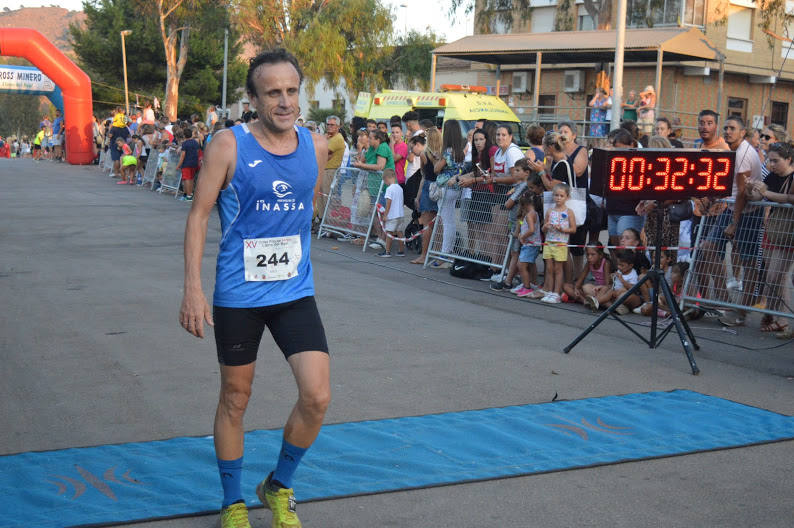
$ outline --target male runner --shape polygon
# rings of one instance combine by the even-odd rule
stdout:
[[[258,347],[266,325],[290,365],[298,387],[298,399],[285,425],[282,447],[275,469],[256,487],[258,497],[273,512],[273,528],[300,527],[291,484],[297,465],[318,434],[330,399],[328,344],[315,302],[309,249],[312,214],[328,153],[327,138],[294,125],[299,114],[299,91],[303,76],[296,59],[283,49],[262,53],[250,61],[246,84],[249,99],[260,120],[218,131],[207,149],[186,228],[184,295],[180,312],[180,324],[191,334],[204,338],[203,321],[214,327],[221,378],[220,396],[214,423],[214,442],[224,495],[221,514],[221,528],[249,528],[248,515],[240,490],[243,450],[243,418],[250,396]],[[201,289],[200,271],[209,215],[216,201],[222,228],[212,313]]]

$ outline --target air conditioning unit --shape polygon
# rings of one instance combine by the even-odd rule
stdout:
[[[531,86],[533,79],[529,72],[514,72],[512,75],[512,93],[522,93],[531,92],[532,87]]]
[[[581,92],[584,90],[585,72],[582,70],[564,70],[564,82],[563,86],[564,92],[571,93]]]

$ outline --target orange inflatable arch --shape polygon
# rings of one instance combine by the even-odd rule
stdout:
[[[29,28],[0,28],[0,56],[12,56],[26,59],[35,65],[61,89],[64,103],[64,119],[66,134],[66,153],[67,161],[72,164],[89,164],[94,160],[93,141],[92,93],[90,78],[39,32]]]

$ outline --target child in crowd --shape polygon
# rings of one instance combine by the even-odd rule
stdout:
[[[120,137],[116,139],[117,148],[121,151],[121,179],[115,183],[120,185],[127,184],[131,185],[135,183],[135,174],[137,167],[137,159],[133,154],[131,147],[127,144],[123,138]]]
[[[177,166],[182,172],[182,183],[184,190],[184,201],[193,201],[194,184],[194,180],[198,171],[200,146],[198,141],[199,135],[197,128],[191,128],[185,135],[186,138],[181,144],[180,148],[181,152],[179,161]],[[174,137],[179,137],[178,132]]]
[[[608,280],[612,272],[612,266],[601,242],[587,246],[585,252],[587,264],[575,283],[566,283],[563,288],[569,299],[582,304],[594,311],[598,311],[599,305],[598,296],[610,289]],[[593,280],[587,280],[589,276]]]
[[[404,204],[403,189],[396,181],[396,174],[394,169],[384,169],[382,178],[386,186],[385,195],[385,209],[382,215],[384,223],[385,250],[378,254],[379,257],[392,257],[391,246],[395,237],[400,238],[400,222],[404,215]],[[404,242],[399,239],[399,249],[397,253],[397,257],[404,257]]]
[[[554,207],[547,211],[542,229],[546,236],[546,244],[543,250],[543,255],[546,273],[551,276],[550,290],[546,290],[541,302],[554,303],[560,303],[563,284],[563,276],[565,264],[568,259],[568,249],[567,245],[571,234],[575,233],[577,228],[574,214],[572,210],[565,205],[570,196],[570,190],[568,184],[560,183],[554,186],[552,190]]]
[[[514,169],[514,175],[519,178],[516,186],[511,190],[511,194],[504,206],[508,211],[508,226],[509,232],[515,232],[518,220],[522,218],[517,205],[521,196],[527,191],[542,194],[542,182],[537,174],[530,178],[531,170],[525,157],[516,162]],[[512,240],[510,251],[511,255],[507,274],[503,281],[491,283],[491,290],[501,290],[507,287],[513,293],[523,285],[521,284],[512,289],[513,279],[518,272],[519,252],[522,246],[516,235]],[[542,216],[542,207],[537,213]]]
[[[542,240],[540,230],[540,216],[538,211],[542,211],[542,194],[527,190],[521,197],[519,201],[519,214],[517,239],[521,245],[518,266],[522,282],[519,288],[510,291],[521,297],[529,297],[537,286],[533,283],[537,282],[537,272],[535,262],[542,246]]]
[[[141,184],[143,173],[143,166],[142,156],[144,156],[144,149],[145,145],[140,135],[132,135],[131,148],[133,152],[133,156],[135,157],[137,162],[135,167],[134,174],[133,183]]]
[[[670,286],[676,301],[680,299],[683,289],[684,280],[689,267],[688,262],[682,262],[674,263],[672,260],[672,252],[664,251],[660,257],[662,267],[665,271],[665,276]],[[667,317],[671,311],[666,299],[660,292],[658,314],[659,317]],[[646,316],[652,315],[653,307],[651,302],[644,302],[638,312]],[[633,312],[638,313],[637,308]]]
[[[617,253],[617,266],[618,270],[612,274],[612,288],[602,292],[597,298],[598,304],[603,307],[611,306],[616,301],[633,286],[638,283],[639,277],[635,268],[635,254],[629,250],[622,250]],[[641,297],[635,294],[625,300],[616,310],[619,315],[625,315],[641,304]]]

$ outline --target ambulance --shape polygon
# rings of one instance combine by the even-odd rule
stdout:
[[[422,92],[402,90],[386,90],[378,93],[360,92],[356,101],[355,116],[388,123],[391,117],[395,115],[402,117],[405,112],[413,110],[419,114],[419,119],[431,119],[439,128],[443,128],[443,122],[447,120],[459,120],[464,136],[473,127],[478,119],[486,119],[511,126],[514,142],[521,145],[524,138],[518,118],[502,99],[486,94],[487,90],[484,86],[455,85],[445,84],[440,87],[441,92]]]

